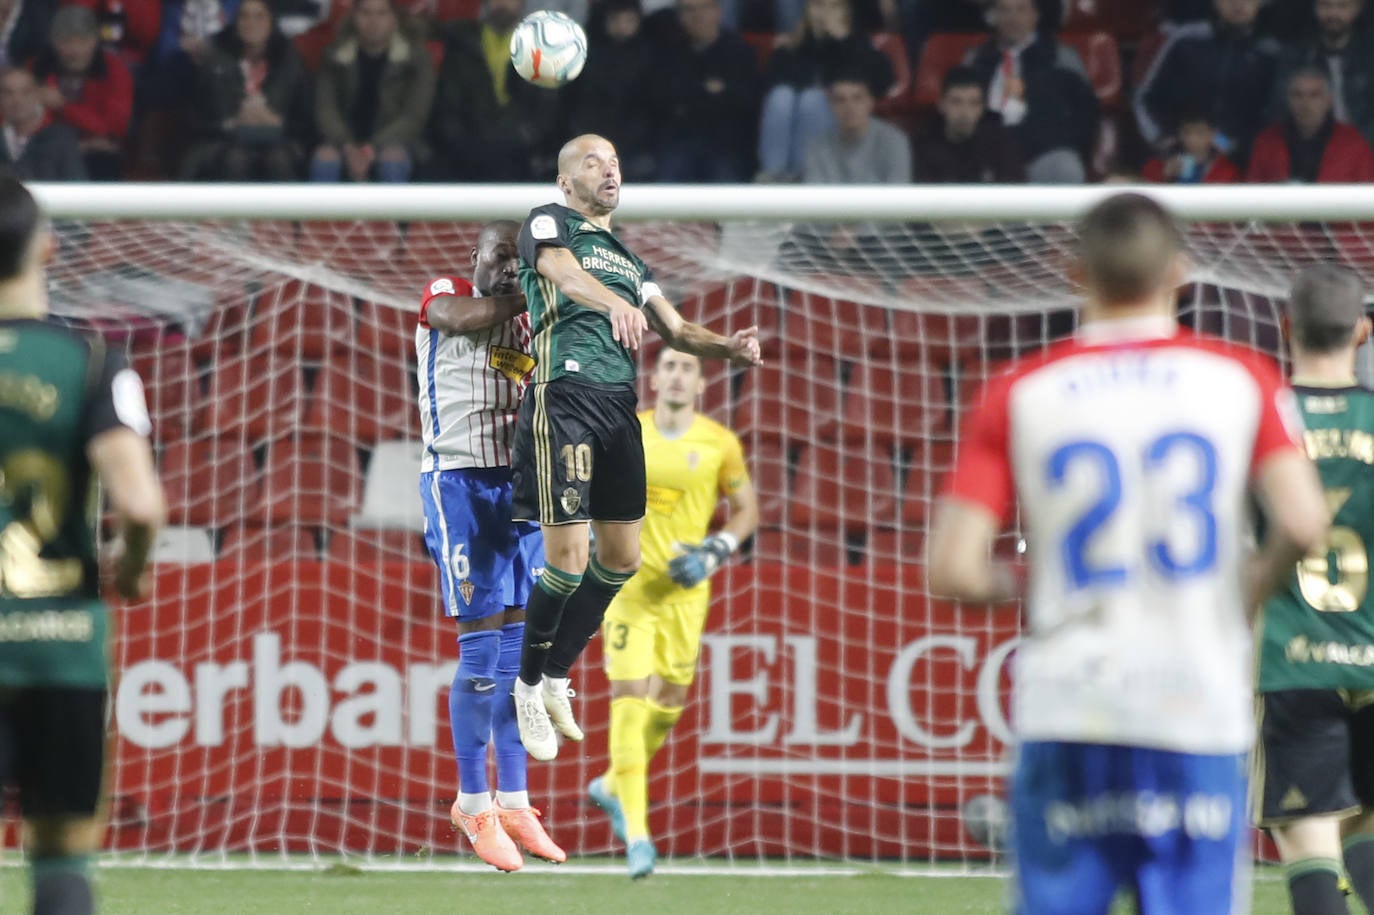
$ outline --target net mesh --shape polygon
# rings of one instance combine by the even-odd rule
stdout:
[[[54,311],[124,343],[147,385],[172,526],[158,544],[155,596],[119,614],[110,843],[128,858],[348,853],[383,859],[463,852],[446,819],[456,789],[445,702],[458,650],[420,534],[414,328],[419,292],[433,275],[466,273],[475,224],[160,221],[64,222],[50,278]],[[671,856],[784,857],[982,863],[998,859],[1008,741],[1006,665],[1018,632],[1014,615],[959,609],[929,599],[918,567],[936,480],[954,458],[960,408],[993,365],[1072,330],[1073,289],[1064,271],[1071,235],[1066,224],[850,226],[631,223],[623,233],[686,315],[721,332],[758,324],[768,364],[743,374],[710,365],[703,409],[740,433],[762,502],[762,531],[719,576],[688,714],[652,766],[650,822],[661,852]],[[1359,226],[1192,225],[1195,279],[1182,294],[1184,321],[1278,354],[1276,303],[1294,266],[1331,257],[1370,267],[1374,253]],[[554,838],[577,855],[612,851],[608,826],[584,801],[584,785],[605,769],[608,693],[596,640],[574,674],[587,743],[565,746],[556,764],[530,764],[532,796]]]

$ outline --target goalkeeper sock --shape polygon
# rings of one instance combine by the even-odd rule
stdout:
[[[1340,887],[1340,862],[1326,858],[1309,858],[1291,862],[1285,866],[1288,888],[1293,911],[1302,915],[1348,915],[1344,892]]]
[[[1343,843],[1345,869],[1354,888],[1367,910],[1374,911],[1374,833],[1357,833],[1346,838]]]
[[[609,747],[615,792],[624,814],[627,842],[647,837],[647,763],[644,734],[649,715],[648,703],[643,697],[625,696],[612,700],[610,722]]]
[[[527,754],[521,742],[512,693],[519,670],[524,631],[524,623],[505,624],[500,633],[500,654],[496,672],[497,694],[493,720],[493,732],[497,777],[497,800],[508,808],[529,806],[527,791]],[[524,797],[524,803],[516,803],[519,794]]]
[[[563,618],[565,607],[583,579],[583,575],[566,572],[546,563],[537,585],[532,592],[526,608],[526,618],[524,626],[524,642],[518,679],[530,687],[540,684],[548,657]]]
[[[89,878],[89,860],[87,856],[63,856],[59,857],[43,857],[33,859],[31,868],[33,885],[33,915],[90,915],[94,910],[93,892]]]
[[[666,740],[672,729],[683,714],[684,709],[680,707],[663,706],[649,698],[646,702],[648,712],[644,730],[644,739],[646,758],[646,765],[651,762]]]
[[[563,621],[559,628],[543,671],[551,677],[566,678],[572,666],[601,626],[607,608],[626,582],[633,576],[633,572],[617,572],[605,569],[594,555],[590,558],[587,572],[577,589],[566,602]]]
[[[487,749],[492,734],[493,707],[497,692],[496,672],[501,645],[501,633],[495,629],[462,634],[458,638],[460,657],[449,694],[450,725],[458,771],[460,793],[468,796],[469,804],[461,808],[468,814],[482,812],[466,808],[475,805],[474,795],[488,796]]]

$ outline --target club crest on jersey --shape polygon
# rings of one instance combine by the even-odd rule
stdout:
[[[465,603],[470,605],[473,596],[475,592],[475,586],[470,580],[464,579],[458,586],[458,590]]]
[[[562,494],[560,502],[565,514],[571,515],[576,513],[581,504],[581,499],[580,494],[576,488],[572,487],[567,487]]]
[[[694,451],[689,451],[686,456],[686,462],[689,470],[695,470],[700,462],[700,456],[698,452]]]

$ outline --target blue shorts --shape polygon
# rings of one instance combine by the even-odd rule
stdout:
[[[1218,915],[1249,910],[1249,852],[1244,755],[1198,755],[1132,747],[1031,741],[1021,746],[1011,794],[1013,850],[1016,865],[1015,912],[1047,915],[1106,915],[1119,889],[1136,894],[1143,915]]]
[[[524,607],[544,564],[543,538],[536,524],[511,521],[511,473],[509,468],[436,470],[422,473],[419,486],[425,521],[425,543],[439,570],[446,615],[463,620],[476,620],[502,612],[509,607]]]

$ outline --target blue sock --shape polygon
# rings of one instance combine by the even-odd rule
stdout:
[[[459,635],[460,658],[451,688],[449,700],[450,722],[458,771],[460,791],[466,794],[482,793],[488,791],[487,768],[487,747],[491,737],[493,718],[493,703],[497,696],[496,673],[501,646],[501,632],[487,630]]]
[[[498,789],[502,792],[527,791],[526,752],[520,740],[512,694],[519,671],[523,643],[524,623],[503,625],[500,635],[500,657],[496,670],[498,700],[493,717],[493,737],[495,748]]]

